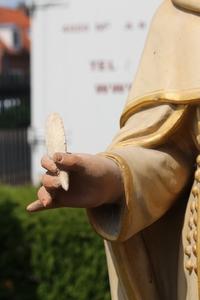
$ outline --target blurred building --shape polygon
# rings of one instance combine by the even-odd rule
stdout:
[[[30,124],[30,42],[29,33],[30,27],[29,18],[24,9],[11,9],[0,7],[0,183],[20,184],[30,181],[30,152],[29,145],[27,141],[27,131]]]
[[[30,59],[30,42],[29,33],[30,27],[29,18],[23,9],[19,10],[11,9],[0,7],[0,74],[19,74],[28,75],[30,70],[29,57]]]

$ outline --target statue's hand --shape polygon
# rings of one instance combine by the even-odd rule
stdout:
[[[30,212],[38,211],[51,208],[66,207],[79,207],[88,208],[97,207],[101,205],[117,202],[124,193],[121,175],[119,167],[115,163],[115,162],[105,157],[97,155],[81,154],[70,154],[56,153],[52,160],[48,156],[44,156],[41,163],[43,167],[47,170],[46,174],[42,177],[42,186],[38,192],[38,200],[30,204],[26,209]],[[62,189],[58,174],[60,169],[69,172],[69,189],[67,192]]]

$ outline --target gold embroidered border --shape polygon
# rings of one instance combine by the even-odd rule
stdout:
[[[188,90],[176,91],[156,91],[135,99],[131,100],[126,106],[122,114],[120,121],[120,125],[122,128],[126,122],[129,118],[130,116],[139,111],[140,111],[144,108],[146,108],[154,106],[161,104],[168,104],[181,105],[196,104],[200,103],[200,90],[199,88],[197,89]]]
[[[199,0],[172,0],[172,3],[179,8],[187,10],[193,12],[200,13],[200,5]]]
[[[133,183],[132,174],[128,165],[126,161],[119,155],[115,153],[108,152],[104,152],[99,154],[102,155],[116,162],[116,163],[119,167],[122,173],[123,182],[124,184],[125,194],[127,201],[127,205],[129,208],[129,199],[132,197],[133,193]]]
[[[119,155],[108,152],[102,152],[104,153],[99,153],[98,155],[106,157],[113,160],[118,165],[120,169],[122,174],[122,178],[124,186],[125,196],[126,202],[121,201],[120,208],[119,208],[121,211],[119,223],[119,232],[116,236],[112,235],[110,235],[104,231],[94,219],[93,216],[91,209],[87,211],[89,217],[91,221],[91,223],[97,233],[103,237],[106,240],[114,242],[115,241],[120,241],[124,239],[125,231],[124,220],[126,220],[129,212],[129,206],[130,200],[133,195],[133,184],[132,175],[128,165]]]
[[[145,136],[130,138],[125,136],[125,133],[124,135],[124,141],[122,136],[121,138],[122,140],[117,142],[116,143],[113,147],[113,149],[115,148],[119,148],[119,147],[131,145],[136,146],[141,146],[149,148],[165,142],[176,130],[182,123],[182,121],[188,111],[188,104],[187,106],[183,106],[177,107],[177,110],[173,112],[171,116],[161,125],[159,129],[158,129],[154,132]]]

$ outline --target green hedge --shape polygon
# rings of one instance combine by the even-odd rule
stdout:
[[[94,234],[89,225],[84,211],[77,209],[63,209],[51,211],[30,215],[25,211],[25,207],[31,200],[35,199],[35,192],[34,188],[28,187],[15,188],[2,186],[0,189],[0,239],[1,243],[0,250],[0,300],[110,300],[106,265],[103,244],[102,240]]]

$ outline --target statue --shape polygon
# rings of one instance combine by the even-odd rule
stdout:
[[[112,300],[200,300],[200,218],[199,214],[200,196],[200,159],[198,155],[200,148],[200,111],[199,107],[200,97],[200,0],[164,0],[153,19],[141,61],[121,119],[121,128],[106,152],[96,155],[55,153],[52,160],[47,156],[42,159],[42,164],[49,172],[43,176],[43,184],[38,193],[38,200],[29,205],[28,210],[32,212],[50,208],[63,207],[86,207],[92,225],[97,233],[103,237],[105,244],[112,296]],[[69,188],[67,192],[60,188],[61,184],[58,174],[60,170],[69,171]]]

